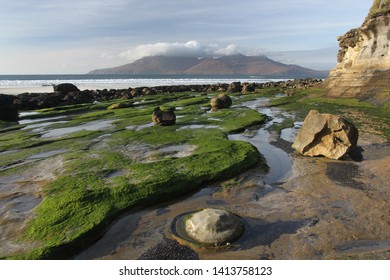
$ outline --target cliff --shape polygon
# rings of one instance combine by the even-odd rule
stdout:
[[[329,95],[335,97],[355,97],[360,99],[382,104],[390,101],[390,0],[376,0],[373,5],[367,17],[363,23],[359,28],[350,30],[344,35],[338,38],[340,49],[338,55],[338,63],[335,68],[331,71],[325,82],[325,87],[329,88]]]

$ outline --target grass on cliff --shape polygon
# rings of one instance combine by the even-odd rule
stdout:
[[[264,163],[258,151],[250,143],[228,140],[227,134],[264,121],[265,116],[251,109],[233,108],[210,112],[209,97],[198,94],[184,93],[152,98],[140,98],[132,100],[132,105],[126,108],[111,110],[106,110],[114,101],[94,105],[86,104],[41,110],[40,118],[66,114],[68,122],[48,125],[46,129],[74,126],[98,120],[113,120],[113,127],[96,131],[82,131],[48,139],[40,138],[40,134],[29,129],[10,129],[0,135],[2,141],[0,146],[3,151],[15,150],[1,158],[0,166],[25,160],[30,156],[38,153],[60,149],[67,149],[62,155],[64,162],[60,177],[44,186],[43,200],[35,210],[35,218],[30,221],[25,230],[20,241],[38,244],[34,249],[7,258],[28,259],[57,258],[67,257],[94,241],[113,220],[125,211],[173,199],[196,188],[207,182],[231,177],[257,164]],[[151,124],[151,113],[156,106],[183,107],[175,112],[179,116],[176,125],[165,127],[154,126],[137,129],[140,125]],[[138,145],[146,145],[152,152],[163,147],[184,144],[195,148],[192,152],[183,157],[161,154],[144,160],[139,156],[134,155]],[[33,162],[28,164],[0,172],[0,176],[16,174],[34,166]],[[191,124],[219,126],[220,128],[180,129]]]

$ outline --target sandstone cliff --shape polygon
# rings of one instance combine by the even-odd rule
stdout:
[[[355,97],[361,99],[383,104],[390,101],[390,0],[375,0],[373,5],[367,17],[364,22],[359,28],[348,31],[345,35],[338,38],[340,48],[338,56],[338,64],[330,73],[325,82],[325,86],[329,89],[329,95],[336,97]]]

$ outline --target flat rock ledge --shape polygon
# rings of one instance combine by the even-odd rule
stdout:
[[[198,242],[204,244],[211,244],[215,245],[224,244],[231,242],[239,238],[244,233],[244,223],[239,217],[225,210],[208,208],[192,214],[185,222],[185,231],[188,236]]]

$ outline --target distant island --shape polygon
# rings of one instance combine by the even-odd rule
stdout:
[[[204,75],[256,75],[285,78],[305,78],[309,77],[316,78],[326,78],[330,71],[322,71],[314,70],[295,65],[290,65],[277,62],[265,56],[247,56],[239,54],[237,55],[224,56],[217,58],[178,57],[156,56],[144,57],[126,65],[110,68],[93,70],[87,74],[159,74]]]

